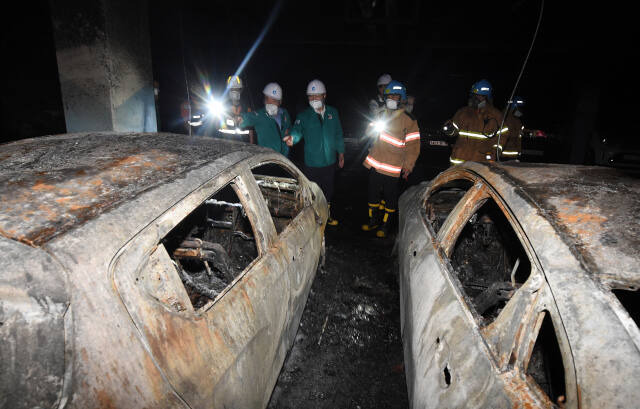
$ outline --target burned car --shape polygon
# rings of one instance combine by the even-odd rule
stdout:
[[[429,182],[410,188],[401,196],[398,247],[400,270],[401,321],[408,391],[412,408],[573,408],[636,407],[640,401],[640,331],[638,327],[640,316],[640,251],[640,223],[637,216],[640,206],[640,181],[615,169],[581,166],[511,163],[505,164],[468,163],[448,169]]]
[[[0,147],[0,407],[138,408],[241,408],[266,407],[286,354],[293,342],[312,282],[323,253],[327,205],[321,190],[283,156],[262,147],[202,137],[168,134],[99,134],[62,135],[18,141]]]

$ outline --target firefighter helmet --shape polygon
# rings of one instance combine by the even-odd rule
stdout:
[[[514,109],[523,107],[525,104],[525,102],[523,98],[518,96],[514,96],[513,99],[509,100],[508,103],[508,108],[510,109]]]
[[[473,84],[471,88],[470,93],[480,95],[486,96],[488,98],[492,98],[492,93],[493,89],[491,84],[485,79],[483,79]]]
[[[393,80],[388,83],[384,91],[385,98],[388,95],[399,95],[401,96],[401,100],[404,101],[407,99],[406,90],[405,86],[401,83],[399,81]]]

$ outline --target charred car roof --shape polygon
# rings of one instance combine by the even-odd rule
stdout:
[[[470,167],[482,174],[484,169],[500,175],[516,187],[518,193],[535,206],[551,224],[576,257],[580,260],[588,271],[614,286],[633,287],[640,285],[640,254],[638,250],[640,243],[640,220],[637,216],[640,212],[640,180],[637,175],[611,168],[584,166],[548,164],[504,163],[484,165],[475,164]]]
[[[40,246],[54,237],[88,221],[145,191],[181,177],[184,173],[220,159],[234,152],[246,151],[247,155],[271,151],[257,146],[205,137],[191,137],[184,135],[161,133],[82,133],[29,139],[0,145],[0,235],[34,246]]]

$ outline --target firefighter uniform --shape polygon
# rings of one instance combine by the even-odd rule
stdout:
[[[467,161],[491,161],[496,159],[495,155],[497,144],[497,136],[506,133],[506,126],[499,130],[502,120],[502,113],[488,102],[484,107],[478,108],[466,106],[458,110],[455,114],[452,120],[452,125],[458,135],[451,154],[450,161],[452,165],[458,164]]]
[[[278,113],[273,117],[269,115],[264,107],[254,112],[246,113],[242,115],[242,127],[253,127],[257,134],[257,144],[261,146],[267,147],[286,156],[289,154],[289,147],[283,142],[283,138],[287,135],[291,127],[291,120],[288,111],[283,108],[278,108]]]
[[[376,233],[377,237],[386,237],[390,218],[397,211],[398,180],[404,170],[410,173],[413,169],[420,152],[420,134],[417,122],[414,116],[403,109],[389,110],[385,109],[378,118],[386,123],[384,130],[380,131],[363,164],[366,168],[370,169],[369,181],[368,208],[369,223],[362,226],[362,230],[369,231],[380,227]]]
[[[505,124],[504,128],[508,130],[500,137],[500,159],[505,160],[516,159],[521,155],[522,133],[523,127],[522,122],[519,118],[515,117],[512,112],[509,112],[505,119]]]

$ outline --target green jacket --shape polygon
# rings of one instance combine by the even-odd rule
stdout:
[[[298,115],[292,129],[291,134],[294,143],[299,142],[303,138],[305,142],[304,153],[305,164],[310,167],[323,167],[331,165],[335,163],[337,158],[337,153],[344,153],[344,147],[343,132],[339,116],[336,109],[327,105],[325,111],[323,120],[320,120],[319,115],[315,112],[313,108],[309,107]]]
[[[291,120],[288,111],[282,107],[278,110],[282,118],[281,123],[282,127],[279,127],[275,119],[267,114],[266,110],[264,107],[256,111],[242,114],[242,121],[241,125],[243,128],[254,127],[257,134],[257,144],[261,146],[270,148],[286,156],[288,155],[289,149],[285,142],[282,141],[287,131],[291,129]]]

